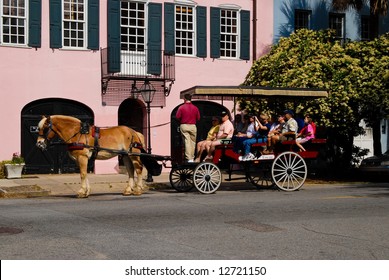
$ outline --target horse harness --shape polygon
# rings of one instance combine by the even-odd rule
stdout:
[[[143,145],[139,142],[134,142],[132,139],[129,151],[111,149],[102,147],[101,148],[99,144],[100,134],[100,127],[94,126],[91,127],[89,123],[85,122],[80,122],[80,130],[77,132],[66,141],[67,146],[68,151],[81,150],[87,148],[92,150],[92,157],[88,160],[92,161],[96,160],[98,152],[102,150],[122,155],[128,155],[128,152],[131,152],[132,148],[135,148],[145,152]],[[39,136],[43,137],[46,140],[48,140],[48,134],[52,131],[58,136],[59,136],[58,132],[53,128],[51,120],[50,119],[48,126],[48,131],[44,134],[39,132]],[[86,143],[80,143],[82,135],[88,135],[90,132],[94,140],[94,145],[92,146],[88,144],[88,139],[86,136]],[[67,142],[73,138],[78,135],[79,133],[80,135],[77,142],[67,143]]]
[[[139,142],[133,142],[133,139],[132,139],[129,151],[111,149],[102,147],[99,144],[99,140],[101,136],[100,133],[100,127],[95,126],[89,127],[91,126],[87,123],[83,123],[82,121],[79,133],[80,135],[79,139],[80,141],[82,135],[87,135],[91,130],[91,134],[94,139],[94,145],[92,146],[88,145],[87,137],[86,140],[87,144],[78,142],[69,143],[68,145],[68,149],[69,151],[76,150],[81,150],[85,148],[89,148],[93,150],[92,153],[90,160],[94,161],[96,159],[98,152],[102,150],[122,155],[126,155],[133,149],[131,148],[136,148],[141,150],[144,151],[142,144]],[[78,134],[77,132],[72,138]]]

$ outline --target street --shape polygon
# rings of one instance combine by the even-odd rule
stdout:
[[[215,194],[204,195],[197,192],[179,193],[171,189],[152,191],[140,197],[125,197],[118,194],[95,194],[86,199],[63,196],[27,199],[0,199],[0,259],[124,259],[204,259],[321,260],[325,259],[334,260],[387,260],[389,256],[389,183],[360,183],[304,186],[300,191],[286,192],[271,189],[257,190],[245,183],[230,183]],[[233,188],[233,184],[243,184],[243,187]]]

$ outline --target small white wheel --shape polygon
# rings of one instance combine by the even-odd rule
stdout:
[[[193,174],[193,182],[198,191],[205,194],[210,194],[215,192],[220,187],[222,179],[220,170],[215,164],[208,162],[203,162],[196,167]]]
[[[282,190],[287,191],[294,191],[300,188],[304,183],[306,179],[307,175],[307,166],[304,160],[301,156],[294,152],[284,152],[277,156],[274,161],[272,165],[271,172],[272,178],[277,187]]]

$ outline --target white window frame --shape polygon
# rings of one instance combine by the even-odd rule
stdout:
[[[235,8],[235,6],[221,6],[220,9],[220,58],[227,59],[239,59],[240,55],[240,35],[241,37],[240,30],[240,10],[239,8]],[[232,29],[231,32],[225,31],[223,33],[223,17],[222,15],[223,11],[236,13],[236,24],[235,26],[236,28],[235,33]],[[227,40],[223,41],[223,36],[234,36],[235,38],[235,42],[231,41],[227,43]],[[222,47],[223,42],[226,42],[226,44],[231,44],[231,42],[235,44],[236,48],[234,49],[232,48]],[[226,51],[235,52],[235,56],[227,55],[226,55]],[[227,24],[226,27],[234,27],[233,24]],[[228,17],[225,18],[228,20]]]
[[[63,49],[87,49],[88,36],[87,32],[88,4],[88,0],[82,0],[84,1],[83,14],[84,16],[82,20],[78,19],[66,19],[65,16],[65,2],[70,4],[71,5],[73,0],[62,0],[62,43]],[[78,29],[78,27],[74,30],[73,31],[71,27],[69,30],[70,36],[65,38],[65,23],[69,22],[70,24],[75,23],[76,25],[80,24],[84,24],[82,29]],[[83,34],[82,41],[83,39],[83,44],[82,46],[78,46],[78,41],[76,46],[72,46],[71,43],[72,40],[78,40],[79,39],[78,34],[74,37],[72,37],[71,33],[74,32],[78,33],[78,32],[82,30]],[[71,45],[65,45],[65,40],[70,40],[69,43]],[[70,17],[72,14],[71,9],[70,11]],[[74,4],[79,4],[78,2]]]
[[[196,56],[196,39],[197,41],[196,32],[197,32],[196,27],[197,24],[196,19],[196,6],[191,4],[187,2],[180,1],[180,2],[175,3],[174,11],[175,41],[175,54],[178,56],[183,56],[192,57]],[[187,28],[177,28],[177,7],[185,8],[188,9],[192,9],[192,22],[186,21]],[[179,31],[185,34],[191,34],[191,38],[189,41],[189,35],[185,38],[176,36]],[[189,46],[189,44],[183,45],[184,44],[177,45],[177,41],[183,42],[187,42],[192,41],[192,46]],[[184,49],[188,50],[190,49],[193,53],[183,53],[182,50]],[[192,29],[188,28],[188,24],[192,24]]]
[[[139,29],[143,29],[143,36],[142,36],[135,35],[136,41],[135,43],[136,47],[135,49],[129,48],[131,49],[122,50],[122,46],[123,42],[121,40],[121,50],[124,51],[129,51],[144,52],[147,48],[147,3],[144,1],[121,0],[121,4],[120,5],[124,2],[126,2],[131,3],[129,2],[138,3],[142,3],[144,6],[144,11],[143,9],[144,15],[144,23],[143,27],[138,25],[137,24],[133,25],[129,22],[128,24],[124,25],[122,23],[122,6],[121,6],[120,11],[120,25],[121,29],[124,28],[133,28],[137,30]],[[138,48],[138,44],[139,46],[141,44],[138,39],[141,37],[143,38],[143,46],[142,48]],[[127,36],[129,39],[131,34],[122,34],[121,32],[121,39],[122,37],[123,36]],[[130,45],[129,41],[127,41],[126,45],[128,46]],[[136,18],[137,22],[138,18]]]
[[[4,0],[0,1],[0,45],[7,46],[21,46],[23,47],[28,46],[29,36],[28,29],[29,31],[29,24],[28,20],[29,16],[29,0],[24,0],[25,5],[24,8],[24,16],[20,16],[16,15],[17,16],[3,15]],[[24,22],[24,43],[20,43],[4,42],[3,33],[3,19],[8,17],[11,18],[16,18],[19,22],[19,20],[23,20]],[[11,4],[13,0],[9,0],[10,4]],[[20,2],[18,1],[15,3],[17,4]],[[15,29],[18,29],[17,25]],[[15,33],[15,34],[17,37],[17,33]]]
[[[143,50],[122,50],[122,42],[120,38],[121,60],[121,69],[120,73],[125,75],[148,76],[147,71],[148,58],[147,57],[147,43],[148,39],[147,35],[148,29],[148,0],[121,0],[120,7],[120,26],[122,29],[122,17],[121,8],[122,2],[133,2],[140,3],[144,4],[144,27],[134,26],[136,28],[142,28],[144,31],[144,37]],[[122,32],[120,36],[122,39]],[[126,26],[124,27],[129,27],[130,25]]]

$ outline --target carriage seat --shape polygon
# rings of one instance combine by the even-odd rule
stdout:
[[[327,143],[327,139],[321,138],[314,138],[303,144],[306,151],[296,151],[297,146],[295,145],[297,141],[293,140],[289,140],[281,142],[281,145],[284,147],[283,150],[295,151],[301,156],[306,159],[316,159],[319,155],[320,150],[320,146]]]

